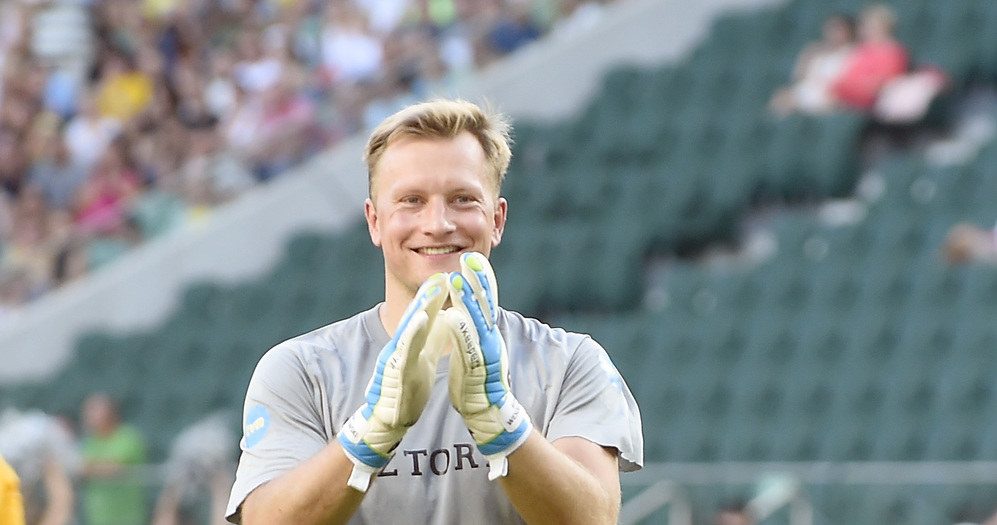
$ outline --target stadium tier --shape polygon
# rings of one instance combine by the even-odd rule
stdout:
[[[504,305],[592,335],[605,346],[637,396],[644,420],[647,460],[660,462],[997,460],[997,324],[997,270],[983,267],[946,268],[937,253],[949,226],[964,219],[993,223],[997,198],[997,144],[992,142],[968,163],[938,168],[914,153],[897,153],[877,168],[886,190],[857,223],[830,227],[807,207],[781,215],[772,226],[779,250],[757,266],[731,270],[680,262],[666,272],[655,307],[647,307],[646,263],[650,255],[680,252],[736,239],[739,222],[760,203],[812,204],[854,194],[859,177],[859,141],[868,122],[858,113],[776,119],[765,112],[768,96],[789,77],[795,56],[832,12],[860,10],[865,1],[795,1],[766,11],[724,16],[690,57],[678,65],[655,68],[622,67],[610,73],[587,107],[572,119],[554,124],[517,123],[513,162],[503,190],[511,203],[506,236],[493,255]],[[288,245],[286,255],[272,272],[260,280],[234,285],[192,284],[175,314],[153,330],[119,336],[98,331],[78,341],[75,359],[51,382],[6,388],[0,396],[16,405],[69,414],[95,384],[122,398],[124,415],[146,431],[155,459],[162,459],[174,434],[212,410],[229,410],[237,427],[242,396],[257,358],[276,342],[349,315],[382,297],[382,262],[363,225],[337,235],[303,232]],[[888,2],[900,15],[898,32],[918,64],[932,63],[949,72],[956,85],[997,81],[997,1],[899,1]],[[875,487],[811,487],[819,523],[942,523],[963,508],[997,501],[993,490],[959,486]],[[690,488],[698,509],[715,508],[730,489]]]

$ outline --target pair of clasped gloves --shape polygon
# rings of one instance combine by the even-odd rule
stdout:
[[[532,422],[510,390],[508,354],[504,339],[497,326],[498,298],[495,275],[486,257],[479,252],[462,253],[460,272],[433,275],[420,288],[403,315],[391,340],[380,352],[373,375],[366,389],[365,402],[347,421],[336,437],[354,466],[348,485],[365,493],[373,477],[385,467],[405,433],[419,418],[431,394],[439,356],[447,341],[453,343],[449,371],[449,393],[452,404],[463,418],[479,450],[489,461],[489,480],[507,475],[508,469],[507,457],[527,440],[533,427]],[[453,307],[441,310],[448,296]]]

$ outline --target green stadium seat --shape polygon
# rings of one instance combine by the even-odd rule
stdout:
[[[759,265],[732,269],[681,261],[668,266],[660,280],[666,299],[646,301],[645,258],[678,253],[733,238],[735,227],[759,205],[852,196],[859,172],[856,145],[867,122],[860,114],[774,119],[764,111],[769,96],[788,79],[797,51],[816,36],[825,18],[836,11],[858,12],[866,0],[838,0],[830,2],[794,1],[782,7],[721,16],[708,39],[681,64],[648,68],[627,66],[612,70],[588,105],[570,120],[549,124],[517,123],[515,151],[504,191],[511,204],[506,236],[493,255],[505,306],[589,332],[605,346],[641,403],[648,461],[850,461],[997,460],[995,369],[997,274],[992,268],[944,268],[937,254],[949,226],[964,219],[992,225],[997,194],[997,147],[991,142],[963,166],[936,167],[914,154],[900,154],[877,167],[888,188],[856,225],[828,227],[810,210],[782,212],[770,224],[779,250]],[[95,383],[121,396],[160,458],[177,429],[214,409],[238,410],[258,356],[279,341],[349,315],[382,297],[383,265],[362,223],[339,234],[303,232],[288,243],[284,258],[264,277],[235,285],[195,282],[183,293],[176,312],[156,328],[137,334],[95,333],[79,339],[71,369],[49,384],[3,389],[1,398],[73,414]],[[956,84],[997,77],[997,2],[889,1],[900,14],[900,33],[917,62],[934,61],[956,76]],[[874,487],[806,487],[819,511],[817,523],[942,523],[962,506],[981,500],[979,489]],[[138,210],[142,231],[168,231],[171,203],[149,201]],[[750,493],[751,487],[691,487],[701,517],[726,496]],[[171,382],[134,380],[160,370]],[[927,182],[935,186],[930,200],[917,193]]]

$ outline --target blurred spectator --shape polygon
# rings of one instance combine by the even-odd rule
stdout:
[[[51,207],[57,210],[68,210],[71,206],[77,192],[87,179],[88,173],[84,166],[73,161],[64,137],[60,134],[54,133],[44,137],[41,148],[30,169],[28,176],[28,182],[40,190],[44,198]]]
[[[90,264],[87,252],[87,245],[84,239],[75,235],[70,237],[60,247],[53,262],[52,275],[52,286],[60,286],[78,279],[87,273],[90,268]]]
[[[53,113],[63,120],[71,118],[77,111],[81,89],[81,83],[77,75],[62,69],[52,69],[45,84],[43,100],[45,109]]]
[[[106,149],[91,172],[91,176],[82,186],[77,194],[74,208],[76,225],[82,233],[93,235],[114,234],[124,227],[127,208],[132,199],[136,197],[141,187],[138,170],[129,157],[128,149],[124,141],[118,140]]]
[[[536,0],[368,0],[325,2],[313,0],[224,2],[161,0],[42,1],[0,2],[0,293],[0,310],[14,310],[13,300],[28,300],[97,266],[143,240],[179,226],[202,223],[217,204],[233,199],[259,181],[269,180],[322,148],[364,129],[364,121],[426,96],[432,84],[448,83],[536,39],[561,17],[579,18],[583,12],[598,12],[599,2]],[[30,201],[40,191],[47,213],[14,220],[21,193],[30,186]],[[49,268],[47,280],[18,262],[28,252],[36,269]]]
[[[92,51],[92,35],[91,24],[84,2],[58,1],[39,2],[31,22],[31,51],[34,56],[45,63],[56,67],[67,75],[66,80],[74,81],[83,71]]]
[[[0,266],[22,274],[29,298],[33,297],[47,290],[52,270],[53,259],[58,247],[59,238],[56,234],[56,223],[54,214],[50,210],[41,190],[35,186],[27,186],[19,195],[14,204],[10,238],[0,258]]]
[[[714,525],[752,525],[756,522],[752,516],[748,503],[737,501],[725,505],[719,509],[714,518]]]
[[[907,74],[895,78],[883,86],[872,112],[878,122],[886,124],[911,124],[921,121],[927,115],[933,101],[948,88],[950,80],[947,74],[942,70],[932,66],[926,66]]]
[[[143,111],[151,101],[153,92],[153,80],[144,72],[137,68],[133,57],[118,52],[111,53],[104,63],[101,73],[101,78],[96,91],[96,102],[99,113],[102,117],[112,118],[123,124]]]
[[[235,84],[232,79],[235,65],[233,54],[224,50],[210,57],[210,73],[204,91],[204,98],[207,108],[216,119],[223,120],[230,116],[238,104],[238,95]]]
[[[279,57],[281,51],[276,43],[265,53],[263,48],[262,33],[246,28],[241,34],[239,40],[239,46],[240,60],[234,66],[233,72],[237,87],[249,93],[258,93],[266,90],[275,84],[282,76],[284,64]]]
[[[964,222],[951,227],[942,249],[945,260],[949,265],[954,265],[980,262],[990,264],[997,264],[997,229],[985,229],[969,223]]]
[[[5,460],[1,453],[0,456],[0,523],[7,525],[24,525],[25,521],[20,483],[16,473]]]
[[[15,197],[19,191],[28,168],[28,157],[19,138],[14,132],[0,128],[0,191],[4,191]],[[10,105],[17,104],[17,101],[10,101]]]
[[[855,22],[851,16],[844,14],[837,14],[828,18],[823,25],[821,39],[806,46],[797,59],[793,73],[792,84],[781,88],[775,93],[770,103],[770,110],[781,116],[796,112],[815,114],[826,113],[836,108],[836,102],[831,92],[831,87],[839,77],[852,52],[855,41]]]
[[[225,523],[225,509],[236,464],[234,453],[238,448],[239,437],[232,433],[226,417],[220,413],[208,417],[184,430],[174,439],[166,465],[166,481],[156,503],[152,525],[190,525],[207,523],[199,517],[198,508],[208,507],[208,523],[220,525]]]
[[[8,319],[14,317],[20,305],[26,302],[31,298],[30,289],[27,276],[23,270],[6,268],[0,270],[0,323],[4,322]]]
[[[371,31],[365,12],[350,2],[332,2],[326,7],[325,22],[322,31],[321,44],[323,64],[329,75],[335,83],[355,84],[372,80],[381,68],[383,56],[383,44]]]
[[[231,200],[254,184],[253,176],[244,165],[229,152],[223,152],[221,146],[221,138],[216,130],[213,117],[193,124],[185,130],[190,138],[189,158],[180,171],[183,184],[182,192],[189,206],[190,219],[196,222],[218,204]],[[293,129],[298,124],[306,127],[312,124],[307,114],[296,122],[293,117],[293,111],[288,111],[287,118],[288,129],[284,130],[294,137],[302,138],[300,134],[309,130]],[[296,143],[295,148],[304,146]],[[306,114],[311,109],[303,109]]]
[[[86,435],[82,443],[84,485],[82,490],[83,514],[87,525],[137,525],[147,523],[145,493],[138,480],[129,472],[128,467],[143,464],[146,460],[146,448],[144,439],[136,429],[121,422],[116,404],[107,393],[96,393],[87,398],[83,404],[82,419]]]
[[[312,138],[317,125],[315,108],[309,99],[293,88],[294,77],[283,77],[261,95],[243,106],[228,125],[229,144],[254,167],[254,172],[259,180],[268,180],[278,173],[296,164],[308,153],[313,152],[316,146]]]
[[[72,480],[80,471],[80,458],[70,427],[63,419],[35,411],[22,413],[9,409],[0,416],[0,452],[8,459],[20,478],[26,523],[38,525],[66,525],[72,522],[75,496]]]
[[[832,90],[838,102],[845,106],[862,110],[871,110],[882,88],[891,80],[903,74],[908,69],[908,55],[906,49],[894,38],[894,30],[896,23],[896,16],[890,8],[882,5],[872,5],[863,10],[859,19],[858,33],[860,42],[848,60],[841,75],[834,84]]]
[[[64,139],[73,164],[89,169],[103,153],[120,131],[121,127],[119,122],[109,117],[101,116],[96,105],[96,101],[92,95],[85,95],[81,101],[78,114],[66,124],[64,132]]]
[[[499,14],[488,36],[488,43],[491,56],[497,58],[513,52],[540,37],[540,29],[533,21],[529,3],[523,0],[512,0],[504,11]]]

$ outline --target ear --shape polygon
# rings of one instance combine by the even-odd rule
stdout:
[[[376,207],[370,198],[365,200],[364,209],[364,213],[372,243],[377,247],[381,247],[381,238],[379,228],[379,222]]]
[[[503,197],[499,197],[498,199],[493,217],[493,229],[491,246],[494,247],[498,246],[501,240],[507,218],[508,204],[507,200]]]

